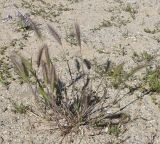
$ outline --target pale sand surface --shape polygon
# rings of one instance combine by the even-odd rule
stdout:
[[[6,61],[12,50],[16,50],[19,51],[27,57],[31,57],[32,56],[35,61],[40,44],[33,30],[26,33],[30,36],[25,40],[24,37],[24,32],[16,32],[16,20],[17,10],[24,14],[27,13],[31,14],[31,19],[35,21],[39,26],[46,42],[50,48],[50,55],[58,59],[61,55],[60,46],[55,42],[49,33],[46,24],[48,23],[54,26],[64,39],[65,37],[65,33],[71,31],[75,21],[79,23],[82,33],[82,39],[83,53],[84,57],[91,59],[96,58],[98,62],[102,63],[106,61],[108,58],[115,62],[120,63],[125,62],[125,67],[130,68],[135,65],[134,61],[132,59],[133,52],[141,53],[141,52],[146,51],[152,54],[159,53],[160,46],[160,0],[78,0],[78,2],[73,2],[77,0],[44,0],[46,3],[40,0],[0,0],[0,12],[1,16],[0,23],[0,48],[6,46],[5,56],[0,55],[0,58],[4,57]],[[52,127],[47,123],[40,120],[32,114],[27,115],[23,114],[16,114],[11,111],[13,107],[11,101],[21,102],[27,105],[33,103],[32,95],[26,85],[20,85],[13,81],[7,88],[0,84],[0,144],[49,144],[58,143],[57,133],[56,135],[53,130],[48,130]],[[125,112],[130,114],[132,121],[126,124],[126,131],[117,138],[108,134],[97,135],[93,137],[86,135],[80,143],[111,144],[125,140],[123,144],[160,144],[160,109],[153,102],[150,95],[146,95],[142,100],[132,104],[125,109]],[[76,45],[75,46],[68,48],[69,43],[66,43],[66,48],[72,56],[78,55],[79,51]],[[120,104],[122,106],[134,99],[140,93],[138,93],[125,98]],[[126,10],[127,4],[134,8],[135,12],[132,14]],[[153,34],[144,32],[144,29],[151,29],[149,30],[159,29],[155,32]],[[82,136],[78,136],[73,143],[78,144]],[[12,19],[4,22],[3,19],[9,15],[11,15]],[[102,26],[103,21],[111,21],[110,25]],[[111,96],[116,94],[116,91],[110,94]],[[91,130],[85,133],[95,132]],[[99,53],[99,51],[104,51],[105,53]],[[27,2],[32,5],[27,6]],[[54,8],[49,9],[52,5]],[[44,13],[40,11],[44,9]],[[62,67],[57,68],[61,70]]]

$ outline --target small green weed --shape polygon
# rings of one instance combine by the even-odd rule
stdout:
[[[148,71],[146,77],[146,81],[147,81],[149,86],[151,90],[151,91],[155,92],[160,93],[160,67],[156,67],[154,70],[150,69]]]
[[[98,75],[103,76],[104,76],[111,82],[112,86],[116,88],[117,86],[121,84],[123,77],[125,72],[123,68],[123,64],[119,64],[117,65],[113,63],[109,60],[106,60],[108,61],[104,64],[102,65],[98,65],[95,61],[95,71]]]
[[[151,62],[149,61],[153,60],[154,57],[150,54],[148,52],[144,51],[143,53],[139,54],[135,52],[133,54],[132,59],[135,60],[133,61],[137,63],[144,62]]]
[[[111,78],[111,82],[114,88],[118,88],[123,81],[124,75],[125,77],[125,72],[123,68],[123,64],[120,64],[115,66],[112,68],[113,69],[108,72],[108,76]]]
[[[131,13],[130,14],[133,19],[135,19],[135,14],[139,13],[138,12],[131,4],[127,4],[127,5],[124,9],[124,11],[129,12],[127,13]]]
[[[115,64],[108,60],[107,61],[106,63],[102,65],[97,65],[99,64],[95,63],[95,70],[94,68],[96,75],[97,73],[97,77],[103,77],[101,76],[105,77],[106,81],[106,85],[111,87],[111,86],[117,89],[117,88],[121,88],[122,86],[124,89],[124,86],[128,88],[129,88],[131,87],[127,84],[125,83],[131,79],[134,75],[135,74],[142,69],[147,67],[148,65],[149,64],[144,64],[138,65],[133,68],[129,71],[126,71],[124,68],[124,63],[120,64]]]
[[[103,20],[100,25],[93,29],[90,29],[94,32],[97,30],[102,30],[100,29],[105,28],[110,27],[114,25],[111,21],[107,20]]]
[[[13,104],[14,110],[13,108],[13,112],[21,114],[26,114],[26,113],[29,108],[29,106],[26,106],[22,103],[18,104],[14,102]]]
[[[112,124],[110,125],[108,130],[110,135],[114,135],[118,137],[121,132],[121,126],[119,125],[114,125]]]

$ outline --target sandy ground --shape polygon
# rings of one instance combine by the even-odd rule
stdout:
[[[105,62],[108,58],[115,62],[120,63],[125,62],[126,69],[135,65],[132,56],[134,52],[140,53],[146,51],[152,54],[159,53],[160,31],[160,0],[44,0],[0,0],[0,12],[1,16],[0,29],[0,43],[1,51],[6,47],[3,55],[1,53],[0,58],[10,65],[8,61],[8,57],[13,50],[19,51],[26,56],[35,58],[39,49],[40,44],[34,32],[32,31],[22,32],[24,31],[17,32],[17,12],[19,11],[23,14],[28,13],[30,14],[30,18],[36,22],[41,30],[45,40],[49,46],[51,55],[55,58],[59,58],[61,55],[58,44],[54,41],[48,32],[46,25],[47,23],[52,24],[64,39],[66,38],[66,33],[70,34],[75,20],[79,23],[82,33],[82,37],[83,55],[89,59],[95,58],[101,63]],[[13,111],[12,101],[29,105],[33,103],[32,95],[26,85],[20,85],[16,82],[12,82],[6,87],[0,84],[0,144],[53,144],[53,143],[57,144],[59,138],[57,138],[53,128],[47,123],[43,122],[38,118],[32,114],[15,114]],[[125,112],[129,113],[132,121],[126,124],[126,131],[117,137],[112,136],[107,133],[95,136],[85,136],[81,143],[93,143],[97,144],[101,143],[106,144],[118,143],[131,144],[160,144],[160,118],[158,106],[153,103],[150,95],[146,95],[142,100],[132,104],[125,109]],[[72,47],[68,48],[66,43],[66,49],[70,52],[70,56],[74,56],[78,54],[77,47],[73,45]],[[128,96],[120,105],[122,106],[133,100],[139,93]],[[77,144],[80,142],[80,136],[73,142]],[[6,20],[8,15],[12,16],[12,19]],[[111,93],[112,95],[116,94],[116,91]],[[67,38],[71,42],[72,39]],[[8,82],[13,81],[9,79]]]

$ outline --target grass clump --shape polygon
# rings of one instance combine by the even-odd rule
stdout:
[[[112,107],[116,102],[105,105],[105,101],[108,99],[107,94],[107,88],[103,84],[103,77],[100,79],[94,79],[91,73],[92,67],[91,62],[87,59],[83,57],[81,47],[81,35],[79,25],[75,23],[75,34],[79,48],[80,56],[75,58],[75,64],[74,69],[70,66],[70,62],[68,59],[60,36],[55,30],[52,26],[48,25],[48,28],[51,34],[61,47],[62,53],[67,67],[68,73],[67,80],[60,78],[60,77],[53,62],[52,61],[47,44],[43,44],[38,54],[36,67],[29,61],[25,58],[19,54],[14,52],[11,56],[11,60],[18,75],[22,78],[23,82],[28,84],[33,93],[35,99],[35,103],[45,119],[49,121],[55,122],[57,129],[61,131],[61,135],[64,136],[73,132],[78,132],[80,126],[86,125],[94,127],[99,127],[103,128],[111,123],[105,119],[111,120],[116,118],[122,123],[123,114],[121,110],[114,113],[107,114],[108,109]],[[113,72],[113,74],[116,78],[118,72],[122,70],[120,66],[117,71]],[[40,36],[39,32],[37,35]]]

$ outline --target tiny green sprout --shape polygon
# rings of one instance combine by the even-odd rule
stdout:
[[[149,70],[147,74],[146,79],[151,90],[151,91],[155,92],[160,93],[160,70],[158,66],[155,70]]]
[[[118,137],[121,132],[121,128],[119,124],[115,125],[112,124],[110,125],[108,130],[110,135],[114,135]]]
[[[29,108],[29,106],[26,106],[22,103],[18,104],[14,102],[13,104],[14,110],[13,108],[13,112],[21,114],[26,114],[26,113]]]
[[[143,55],[142,56],[144,59],[145,60],[149,62],[150,61],[153,59],[153,56],[150,54],[146,52],[145,52],[141,54]]]
[[[123,81],[124,76],[125,72],[123,68],[123,64],[119,64],[119,65],[114,66],[110,72],[108,73],[110,74],[108,74],[111,79],[111,82],[114,88],[118,88]]]
[[[139,54],[136,52],[134,52],[132,58],[136,63],[143,62],[143,61],[146,62],[150,62],[153,58],[153,56],[147,52],[145,51]]]
[[[138,12],[131,4],[129,4],[125,7],[124,11],[128,12],[128,14],[129,12],[131,16],[134,20],[135,18],[135,14],[139,13]]]

